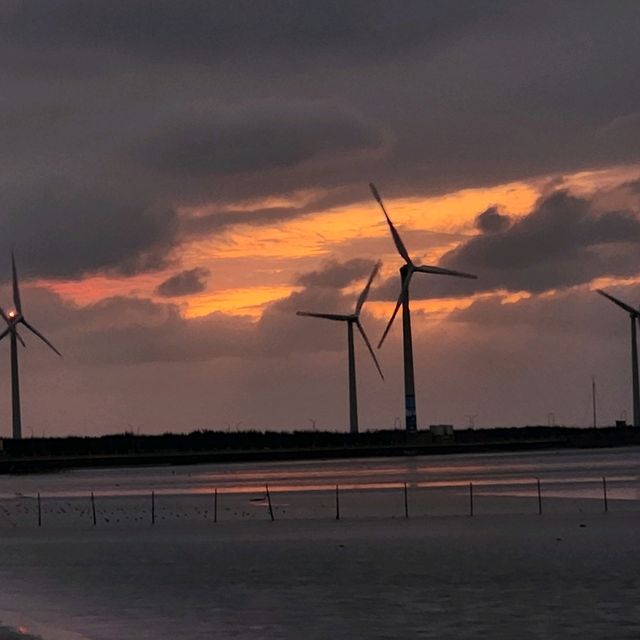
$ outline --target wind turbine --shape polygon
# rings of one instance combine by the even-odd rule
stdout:
[[[375,266],[364,288],[359,296],[353,313],[347,315],[323,313],[317,313],[298,311],[296,315],[319,318],[347,323],[349,388],[350,426],[350,433],[358,434],[358,415],[354,339],[354,324],[360,333],[372,357],[380,376],[384,380],[383,374],[373,349],[360,321],[360,312],[368,296],[371,285],[381,266],[379,261]]]
[[[416,265],[411,258],[397,230],[390,219],[380,195],[374,184],[370,183],[371,192],[383,211],[397,250],[405,263],[400,269],[401,289],[397,303],[378,345],[378,349],[382,345],[388,333],[401,306],[402,305],[404,373],[405,403],[405,427],[407,432],[412,433],[417,432],[417,423],[411,327],[409,300],[409,287],[412,276],[416,272],[476,279],[478,276],[434,266]]]
[[[637,336],[636,321],[640,321],[640,311],[611,295],[603,290],[598,289],[597,292],[621,308],[629,313],[631,324],[631,349],[632,369],[633,391],[633,425],[637,427],[640,426],[640,389],[638,363],[637,340]]]
[[[6,335],[10,335],[11,355],[12,412],[13,439],[22,439],[21,413],[19,381],[18,354],[18,340],[23,346],[27,346],[18,332],[18,325],[21,324],[38,337],[57,354],[61,356],[60,352],[50,343],[48,339],[27,321],[23,315],[16,267],[14,255],[12,251],[12,275],[14,308],[7,313],[0,307],[0,314],[7,324],[7,328],[0,334],[1,341]]]

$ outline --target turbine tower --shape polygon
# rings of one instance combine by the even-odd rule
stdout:
[[[411,326],[409,300],[409,287],[412,276],[416,272],[476,279],[477,276],[434,266],[416,265],[411,258],[398,232],[394,226],[387,212],[381,197],[374,184],[370,183],[371,192],[383,211],[397,250],[405,263],[400,269],[401,289],[397,303],[392,315],[378,344],[378,349],[382,345],[392,325],[400,307],[402,306],[403,345],[404,365],[405,413],[405,427],[407,432],[412,433],[417,432],[417,423]]]
[[[375,266],[369,278],[356,303],[355,311],[348,315],[306,312],[298,311],[296,315],[319,318],[347,323],[349,388],[350,426],[350,433],[357,434],[359,428],[358,419],[356,376],[354,336],[354,324],[360,333],[372,357],[380,376],[384,380],[383,374],[373,349],[360,321],[360,312],[368,296],[371,285],[380,268],[379,261]]]
[[[640,426],[640,389],[638,363],[637,336],[636,321],[640,321],[640,311],[618,299],[603,290],[598,289],[597,292],[630,314],[631,326],[631,354],[632,370],[633,392],[633,426],[637,427]]]
[[[12,251],[12,275],[14,308],[7,313],[0,307],[0,313],[8,326],[0,335],[1,341],[6,335],[10,335],[11,357],[12,410],[13,439],[22,439],[21,413],[19,381],[18,354],[18,340],[24,347],[25,344],[18,332],[18,325],[21,324],[38,337],[57,354],[61,356],[60,352],[34,327],[25,319],[22,310],[18,279],[14,255]]]

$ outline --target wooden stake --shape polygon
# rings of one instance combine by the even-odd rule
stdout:
[[[335,492],[336,515],[336,520],[340,520],[340,502],[339,491],[339,487],[340,486],[336,485]]]
[[[37,498],[38,518],[38,527],[41,527],[42,525],[41,503],[41,499],[39,491],[37,494]]]
[[[272,522],[273,520],[274,522],[274,516],[270,494],[268,486],[268,484],[265,485],[268,504],[269,514]]]
[[[155,523],[155,494],[153,490],[151,493],[151,524],[154,525]]]
[[[95,493],[91,492],[91,502],[92,514],[93,526],[96,526],[97,522],[96,513],[95,503],[94,494]]]
[[[538,512],[540,516],[543,512],[542,505],[541,483],[539,478],[537,478],[537,484],[538,506]]]
[[[409,519],[408,498],[408,491],[407,484],[408,483],[404,482],[404,500],[405,518]]]
[[[607,490],[606,477],[603,477],[602,480],[603,490],[604,508],[604,512],[607,513],[608,511],[608,505]]]
[[[217,523],[218,500],[218,495],[217,488],[215,488],[214,491],[214,523]]]
[[[471,481],[469,484],[469,507],[470,511],[469,514],[472,518],[474,514],[473,492],[473,484]]]

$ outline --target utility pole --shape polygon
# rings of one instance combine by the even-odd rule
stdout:
[[[596,383],[595,378],[596,377],[592,376],[592,400],[593,422],[593,428],[596,429],[597,427],[597,412],[596,389]]]

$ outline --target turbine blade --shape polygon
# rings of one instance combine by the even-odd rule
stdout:
[[[9,325],[11,324],[10,320],[8,316],[2,307],[0,307],[0,316],[4,319],[8,326]]]
[[[10,327],[6,327],[5,330],[0,333],[0,340],[1,340],[7,335],[8,335],[11,330],[11,328]]]
[[[337,314],[333,314],[317,313],[297,311],[295,315],[301,316],[312,317],[326,319],[336,321],[345,321],[349,320],[350,316]]]
[[[356,325],[370,353],[372,357],[376,367],[382,380],[384,380],[384,376],[374,351],[368,338],[359,320],[357,320]]]
[[[639,311],[634,308],[601,289],[595,290],[601,295],[605,297],[621,308],[630,313],[638,317]]]
[[[470,274],[463,272],[456,271],[434,266],[421,265],[415,267],[415,270],[420,272],[441,275],[446,275],[459,277],[471,279],[477,279],[477,275]]]
[[[407,264],[413,264],[406,248],[397,230],[393,224],[387,212],[381,197],[377,189],[373,183],[370,183],[369,186],[374,197],[379,204],[384,214],[390,230],[393,240],[398,251]]]
[[[373,270],[366,284],[357,301],[355,311],[355,315],[359,316],[361,310],[368,296],[371,285],[377,274],[381,266],[381,261],[378,261],[375,265]]]
[[[22,311],[20,295],[18,280],[17,270],[16,268],[14,252],[11,252],[12,268],[13,296],[13,298],[15,309],[19,315],[22,315]]]
[[[62,358],[62,355],[53,345],[47,338],[25,320],[21,319],[20,321],[33,333],[38,337],[54,351],[58,355]]]
[[[390,319],[380,340],[378,344],[378,348],[381,347],[390,329],[407,293],[409,285],[413,271],[411,269],[408,274],[404,280],[402,284],[401,291],[394,310]]]

